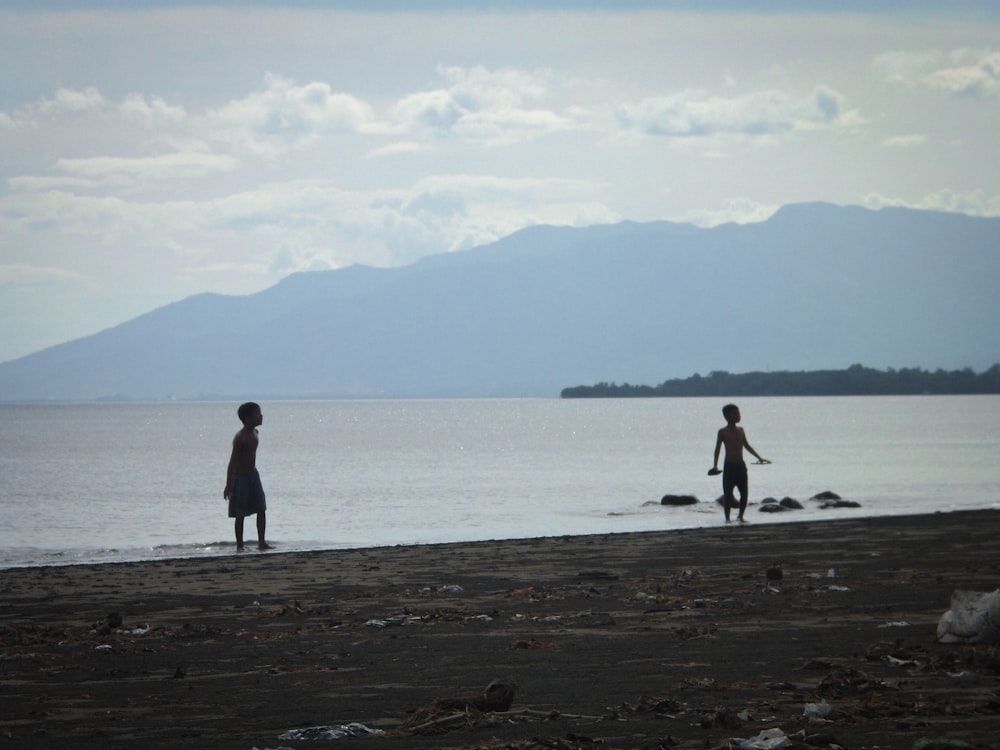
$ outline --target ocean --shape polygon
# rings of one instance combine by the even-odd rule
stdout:
[[[268,537],[276,552],[723,526],[720,478],[708,476],[723,399],[567,399],[263,401],[258,464],[268,499]],[[0,568],[234,554],[233,525],[222,496],[232,436],[240,426],[234,402],[159,402],[139,403],[0,405]],[[751,523],[813,522],[841,518],[999,508],[1000,396],[746,398],[738,401],[749,441],[772,465],[750,465]],[[805,509],[763,514],[758,503],[766,497],[799,499]],[[861,507],[821,509],[810,497],[829,490]],[[696,505],[672,508],[658,503],[663,494],[691,494],[701,501]],[[247,540],[255,541],[254,519],[247,519]]]

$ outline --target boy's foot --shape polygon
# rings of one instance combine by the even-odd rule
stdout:
[[[238,552],[244,552],[245,550],[245,546],[243,545],[237,545],[236,550]]]
[[[258,550],[264,551],[273,549],[270,545],[264,542],[260,542],[258,546]]]
[[[747,520],[742,517],[741,516],[738,520],[740,524],[747,524],[748,522]]]

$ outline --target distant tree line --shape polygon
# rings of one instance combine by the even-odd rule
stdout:
[[[843,370],[756,372],[734,374],[724,371],[713,371],[707,377],[697,374],[685,379],[668,380],[656,386],[623,384],[601,382],[591,386],[566,387],[561,392],[561,398],[683,397],[776,396],[904,395],[1000,394],[1000,363],[978,374],[970,368],[948,371],[941,369],[932,372],[916,368],[878,370],[855,364]]]

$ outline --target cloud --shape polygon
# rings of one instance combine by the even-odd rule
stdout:
[[[158,123],[179,123],[185,121],[187,114],[183,107],[169,104],[159,96],[153,96],[148,100],[140,93],[131,93],[125,97],[119,106],[119,110],[126,119],[138,121],[148,126],[152,126]]]
[[[60,88],[52,99],[42,101],[38,106],[38,111],[44,114],[56,114],[62,112],[81,112],[91,110],[102,109],[106,104],[106,100],[95,87],[89,87],[84,90],[76,90]]]
[[[41,266],[23,263],[15,263],[13,264],[0,264],[0,288],[9,286],[28,287],[44,284],[69,282],[80,283],[95,287],[98,285],[92,276],[57,267]]]
[[[1000,52],[975,52],[962,50],[954,54],[959,64],[933,71],[922,78],[922,83],[931,88],[942,90],[955,94],[977,98],[987,98],[1000,94]]]
[[[205,135],[216,143],[234,145],[237,151],[245,151],[264,158],[274,158],[284,153],[309,145],[325,134],[360,132],[373,123],[373,113],[367,103],[349,94],[333,92],[328,84],[321,82],[298,85],[292,80],[273,74],[267,74],[265,89],[208,112],[204,117]]]
[[[575,118],[546,109],[525,106],[528,101],[542,101],[549,90],[551,74],[545,70],[532,72],[510,68],[490,70],[482,66],[467,67],[438,67],[438,74],[445,79],[446,87],[411,94],[403,97],[391,108],[390,119],[398,131],[433,139],[455,139],[488,147],[507,146],[532,140],[547,135],[573,129],[577,124]]]
[[[373,149],[368,152],[368,158],[390,157],[403,154],[409,154],[416,153],[428,150],[429,146],[412,141],[398,141]]]
[[[953,212],[982,217],[1000,217],[1000,195],[988,195],[986,191],[980,189],[964,192],[958,192],[945,189],[931,193],[916,201],[887,197],[877,193],[870,193],[863,198],[863,205],[872,209],[887,207],[903,207],[922,210]]]
[[[197,178],[216,173],[234,171],[239,165],[239,161],[232,156],[203,153],[187,152],[132,158],[117,157],[67,158],[57,160],[53,169],[72,176],[92,179],[99,184],[125,185],[144,180],[169,181]]]
[[[879,55],[874,62],[875,69],[887,82],[910,87],[922,87],[975,98],[987,98],[1000,95],[1000,51],[989,49],[980,50],[956,49],[947,54],[938,51],[917,53],[905,51],[895,51]]]
[[[926,135],[919,134],[892,136],[883,140],[881,144],[882,148],[911,148],[921,146],[927,143],[928,139]]]
[[[857,112],[845,110],[844,97],[832,89],[820,86],[808,95],[793,95],[779,90],[769,90],[729,97],[711,96],[700,90],[687,90],[668,95],[646,98],[634,103],[621,106],[618,111],[618,121],[623,128],[647,135],[677,138],[703,138],[715,136],[730,136],[756,138],[782,135],[791,132],[832,127],[858,121]]]
[[[747,198],[735,198],[725,201],[720,209],[713,210],[707,209],[689,212],[673,218],[674,221],[689,223],[703,227],[711,227],[727,223],[734,223],[741,224],[762,222],[771,217],[781,206],[772,204],[762,204]]]

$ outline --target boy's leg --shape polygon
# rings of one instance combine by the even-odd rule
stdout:
[[[262,550],[270,549],[270,546],[265,542],[266,520],[266,515],[265,511],[261,511],[257,513],[258,548]]]
[[[748,502],[749,493],[748,486],[748,478],[745,472],[740,478],[738,484],[740,495],[740,504],[738,520],[742,522],[744,520],[744,516]]]
[[[244,517],[236,517],[234,525],[235,527],[235,534],[237,551],[244,551]]]
[[[730,522],[731,507],[735,506],[735,498],[733,494],[733,490],[735,485],[724,473],[723,482],[723,495],[724,513],[726,522]]]

